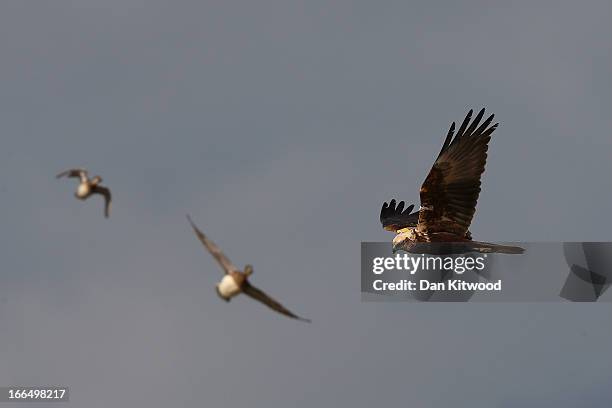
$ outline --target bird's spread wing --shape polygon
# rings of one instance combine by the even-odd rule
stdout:
[[[197,237],[218,262],[224,270],[226,274],[233,271],[239,271],[239,269],[235,266],[231,262],[214,242],[208,238],[205,234],[200,231],[191,219],[189,215],[186,216],[191,225]]]
[[[92,188],[92,192],[104,196],[105,202],[105,217],[107,218],[109,217],[111,202],[111,193],[109,189],[105,187],[98,185],[97,185]]]
[[[76,168],[78,169],[70,169],[62,172],[57,175],[56,178],[67,177],[75,178],[79,178],[82,180],[86,180],[88,175],[87,170],[80,168]]]
[[[384,229],[388,231],[394,231],[394,232],[407,227],[416,227],[419,217],[419,212],[410,213],[414,209],[414,205],[410,205],[404,210],[405,201],[400,201],[396,208],[396,199],[392,199],[389,203],[385,202],[381,208],[380,217],[380,221]]]
[[[285,307],[275,300],[256,287],[252,285],[247,281],[246,281],[243,287],[243,292],[252,298],[261,302],[266,305],[270,308],[288,317],[307,322],[311,321],[296,315],[287,309]]]
[[[488,147],[492,132],[497,128],[497,123],[491,126],[494,115],[489,116],[481,125],[480,122],[484,114],[483,108],[470,124],[472,109],[467,115],[454,138],[455,122],[451,126],[441,151],[420,190],[421,207],[419,214],[418,231],[427,234],[439,232],[447,232],[461,236],[465,235],[472,220],[480,191],[481,177],[485,167]]]

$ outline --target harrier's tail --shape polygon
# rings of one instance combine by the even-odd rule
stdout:
[[[525,251],[523,248],[516,246],[511,246],[481,242],[474,241],[473,243],[474,247],[473,247],[475,251],[482,253],[491,253],[514,254],[521,254]]]

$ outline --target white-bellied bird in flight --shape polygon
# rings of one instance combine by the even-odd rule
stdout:
[[[71,178],[77,178],[80,180],[75,194],[75,197],[80,200],[85,200],[94,194],[98,194],[104,197],[105,201],[104,213],[106,218],[109,217],[111,201],[111,193],[109,189],[101,185],[102,179],[100,176],[96,176],[90,179],[87,170],[82,168],[72,169],[59,173],[56,178],[68,177]]]
[[[187,214],[187,218],[193,229],[197,237],[223,269],[225,274],[221,281],[216,286],[216,291],[219,296],[227,302],[236,295],[243,293],[256,300],[264,304],[275,311],[291,318],[307,322],[311,321],[301,317],[291,312],[281,304],[253,285],[249,282],[249,278],[253,271],[252,265],[246,265],[243,271],[239,270],[225,255],[215,243],[211,240],[201,231],[197,227]]]

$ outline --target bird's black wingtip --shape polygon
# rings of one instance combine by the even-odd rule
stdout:
[[[381,208],[379,219],[380,219],[380,222],[384,224],[384,220],[385,220],[389,212],[393,212],[395,211],[396,203],[396,199],[392,199],[388,202],[384,202]]]
[[[379,218],[381,223],[383,223],[383,221],[386,217],[389,212],[389,211],[393,212],[395,211],[396,203],[396,199],[392,199],[388,202],[384,202],[381,208],[380,214]]]

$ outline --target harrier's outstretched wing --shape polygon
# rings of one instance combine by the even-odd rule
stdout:
[[[488,146],[492,133],[496,128],[498,124],[490,125],[495,115],[491,115],[479,126],[485,110],[481,109],[470,125],[472,109],[467,115],[454,138],[455,123],[452,124],[439,155],[421,188],[420,193],[421,205],[417,230],[425,235],[438,232],[448,232],[461,236],[465,235],[472,220],[480,191],[481,175],[484,171],[486,162]]]
[[[97,186],[92,187],[92,192],[104,196],[105,202],[105,217],[107,218],[109,217],[111,202],[111,193],[109,189],[105,187],[99,185],[95,185]]]
[[[414,209],[414,205],[410,205],[404,210],[405,201],[400,201],[396,208],[396,200],[392,199],[389,203],[385,202],[381,208],[380,217],[380,222],[385,230],[395,232],[398,230],[408,227],[416,227],[419,217],[419,212],[410,213]]]
[[[224,270],[226,274],[233,271],[239,271],[239,269],[235,266],[232,263],[217,246],[217,245],[198,229],[194,223],[191,219],[189,215],[186,216],[193,229],[197,237],[218,262]]]
[[[296,315],[287,309],[285,307],[275,300],[256,287],[252,285],[247,281],[245,281],[242,291],[247,295],[254,299],[259,301],[266,305],[270,308],[288,317],[307,322],[311,321]]]
[[[70,169],[62,172],[57,175],[56,178],[66,177],[75,178],[80,178],[82,182],[83,181],[87,180],[88,173],[87,170],[80,168],[76,168],[78,169]]]

